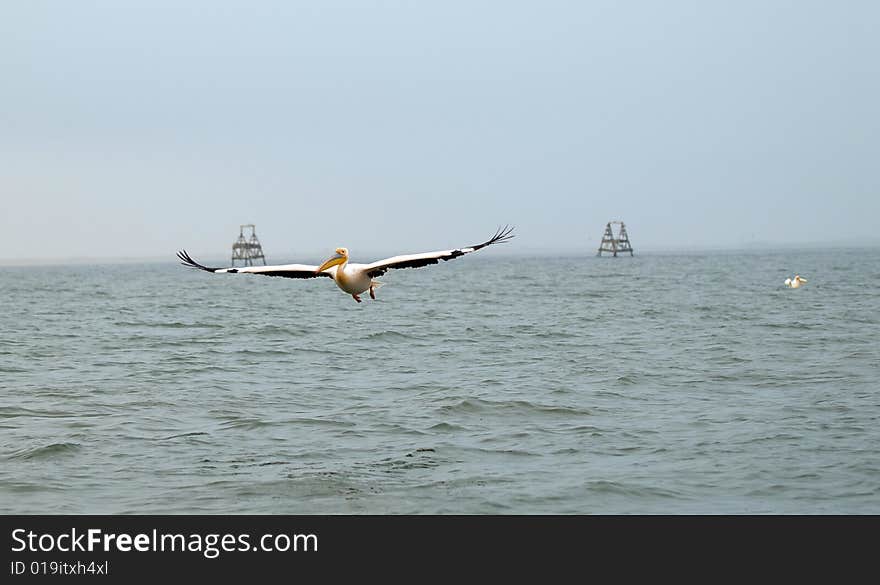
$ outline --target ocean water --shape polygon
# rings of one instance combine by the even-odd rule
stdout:
[[[377,301],[357,304],[326,279],[307,281],[198,272],[173,264],[0,267],[0,509],[6,513],[186,513],[745,514],[878,514],[880,506],[880,249],[643,255],[622,258],[501,256],[489,250],[435,266],[387,273]],[[784,289],[783,280],[797,271],[810,282],[799,290]]]

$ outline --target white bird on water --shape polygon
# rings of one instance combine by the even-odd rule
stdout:
[[[785,285],[790,288],[798,288],[802,285],[807,283],[807,280],[796,274],[793,279],[791,278],[786,278],[784,282]]]
[[[382,275],[389,269],[416,268],[454,259],[493,244],[504,243],[513,237],[513,228],[506,227],[497,230],[493,237],[482,243],[456,249],[396,256],[367,264],[349,263],[349,252],[347,248],[341,247],[336,249],[336,254],[319,266],[313,265],[294,264],[271,266],[252,266],[237,268],[214,268],[203,266],[192,259],[184,249],[177,253],[183,265],[214,273],[247,273],[290,278],[305,279],[320,277],[331,277],[340,289],[353,297],[354,301],[361,302],[359,295],[369,290],[370,298],[375,299],[375,289],[383,283],[372,279]]]

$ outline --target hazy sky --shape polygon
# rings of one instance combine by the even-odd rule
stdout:
[[[182,246],[201,256],[227,256],[240,224],[253,222],[270,258],[322,256],[341,244],[359,252],[411,252],[473,244],[492,234],[498,224],[516,224],[518,236],[507,250],[593,252],[609,219],[624,219],[636,250],[876,238],[880,204],[880,2],[730,1],[335,2],[249,1],[27,1],[0,4],[0,259],[88,256],[169,257]]]

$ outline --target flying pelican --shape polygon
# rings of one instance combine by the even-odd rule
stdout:
[[[793,278],[787,278],[784,282],[785,285],[790,288],[799,288],[802,284],[806,284],[807,280],[797,275]]]
[[[493,237],[483,243],[457,249],[396,256],[367,264],[349,263],[349,252],[347,248],[341,247],[336,249],[335,254],[319,266],[298,264],[220,268],[207,267],[194,261],[185,250],[178,251],[177,255],[183,265],[214,273],[249,273],[300,279],[323,277],[332,277],[337,286],[346,293],[350,294],[357,303],[362,302],[359,295],[368,291],[372,299],[376,298],[374,289],[383,284],[373,278],[383,275],[388,269],[416,268],[456,258],[490,245],[505,242],[514,237],[512,233],[513,228],[506,226],[497,230]]]

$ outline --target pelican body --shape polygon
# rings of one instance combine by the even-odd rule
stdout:
[[[349,250],[344,247],[337,248],[334,255],[319,266],[300,264],[219,268],[211,268],[200,264],[192,259],[184,249],[178,252],[177,256],[185,266],[215,273],[247,273],[303,279],[322,277],[330,277],[342,291],[350,295],[358,303],[362,302],[360,295],[368,291],[372,299],[376,298],[375,291],[382,283],[373,279],[384,274],[388,269],[416,268],[454,259],[493,244],[506,242],[513,237],[512,227],[499,228],[493,237],[483,243],[456,249],[396,256],[367,264],[349,263]]]
[[[373,280],[367,265],[359,264],[348,264],[349,254],[347,247],[336,248],[336,254],[324,262],[321,266],[316,269],[317,274],[336,267],[330,274],[339,288],[353,297],[357,302],[361,302],[359,295],[369,290],[371,299],[375,299],[375,288],[381,286],[381,282]]]
[[[807,283],[807,280],[803,278],[796,274],[793,279],[788,277],[784,282],[785,285],[790,288],[798,288],[803,285]]]

